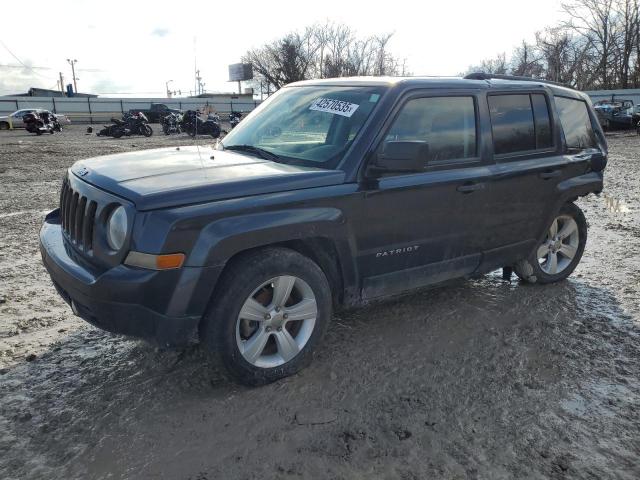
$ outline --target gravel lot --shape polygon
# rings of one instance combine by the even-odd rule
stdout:
[[[584,259],[570,280],[551,286],[532,286],[502,281],[498,273],[385,302],[356,311],[338,313],[312,366],[295,377],[255,390],[229,383],[197,347],[180,351],[161,351],[144,343],[103,332],[75,317],[55,292],[40,261],[37,237],[45,212],[56,207],[62,174],[75,161],[89,156],[171,145],[193,144],[188,136],[110,139],[84,135],[84,127],[70,127],[60,134],[37,137],[21,131],[0,132],[0,479],[148,479],[289,478],[340,479],[363,478],[414,479],[437,478],[640,478],[640,137],[626,133],[609,137],[611,156],[603,194],[579,200],[591,227]],[[197,142],[211,144],[204,136]]]

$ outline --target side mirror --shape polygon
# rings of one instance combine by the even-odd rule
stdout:
[[[369,167],[370,171],[378,173],[402,173],[419,172],[424,170],[428,159],[429,147],[428,143],[423,141],[388,141],[383,144],[382,152],[378,153]]]

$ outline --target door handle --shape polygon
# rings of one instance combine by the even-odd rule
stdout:
[[[562,170],[556,169],[558,170],[551,170],[539,173],[539,178],[546,180],[558,177],[562,174]]]
[[[466,194],[472,193],[472,192],[486,188],[484,183],[466,183],[462,185],[457,187],[457,191]]]

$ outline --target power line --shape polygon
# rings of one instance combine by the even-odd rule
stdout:
[[[40,77],[50,79],[50,78],[46,76],[41,74],[31,67],[27,65],[18,58],[8,47],[1,39],[0,43],[14,59],[24,67],[24,68],[32,70],[34,74],[40,76]]]
[[[43,70],[56,70],[51,67],[33,66],[15,65],[4,64],[0,64],[0,68],[12,68],[19,69],[26,68],[36,70],[34,69]],[[82,72],[92,72],[94,73],[106,71],[102,69],[84,68],[79,68],[75,71]]]
[[[16,65],[0,64],[0,68],[7,68],[24,69],[25,67],[21,65]],[[33,69],[51,70],[51,68],[47,67],[30,66],[26,68]]]

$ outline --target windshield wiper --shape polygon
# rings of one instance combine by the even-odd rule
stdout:
[[[224,146],[224,150],[238,151],[242,151],[255,154],[264,159],[279,162],[277,161],[282,161],[280,157],[274,153],[256,146],[244,144],[245,145],[238,145]]]

